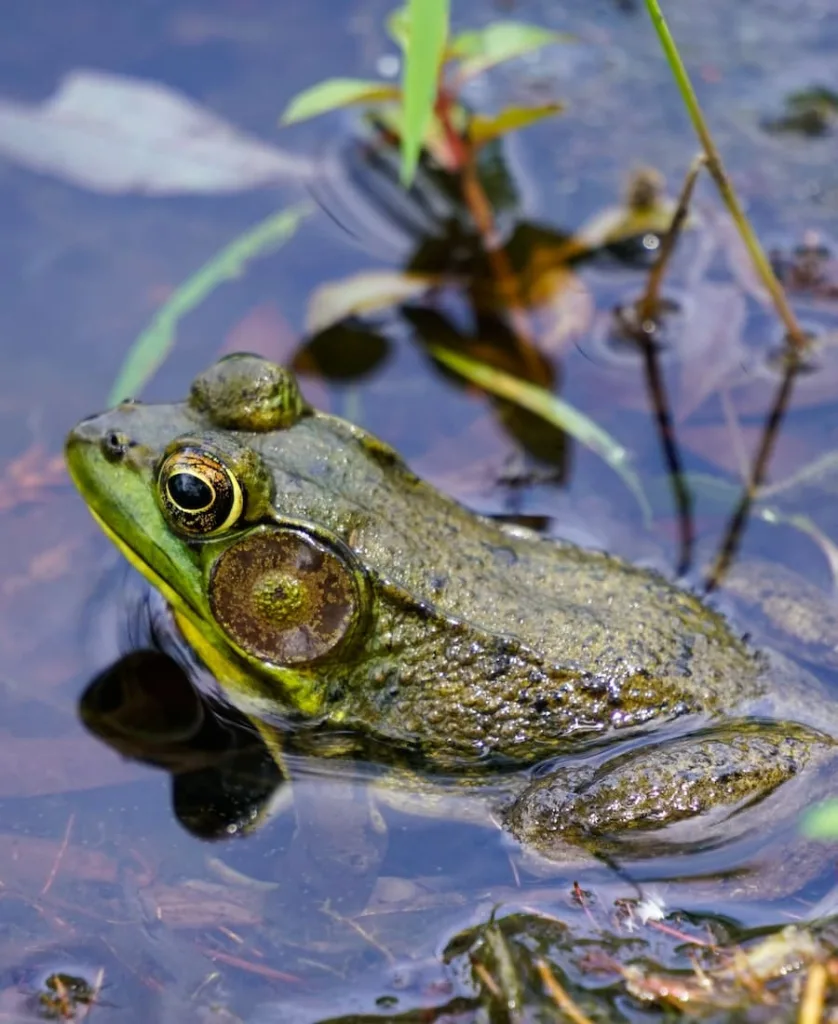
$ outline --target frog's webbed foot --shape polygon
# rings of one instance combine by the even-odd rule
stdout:
[[[782,722],[735,722],[637,748],[597,764],[565,769],[534,780],[521,794],[507,812],[505,826],[521,842],[549,856],[574,845],[595,854],[651,855],[688,846],[694,850],[744,832],[750,825],[740,813],[769,796],[834,746],[828,737],[798,725]]]

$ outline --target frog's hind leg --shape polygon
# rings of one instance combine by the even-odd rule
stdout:
[[[708,847],[753,828],[753,815],[743,813],[772,795],[772,802],[789,803],[789,812],[802,806],[802,794],[794,780],[811,764],[822,762],[836,749],[832,738],[795,723],[771,721],[732,721],[683,736],[658,741],[596,763],[564,768],[531,782],[507,811],[505,826],[519,841],[549,857],[571,846],[582,847],[595,855],[649,856],[689,848]],[[772,807],[770,817],[774,822],[782,811]]]

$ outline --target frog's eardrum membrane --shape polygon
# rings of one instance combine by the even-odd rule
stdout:
[[[209,590],[211,608],[215,619],[237,647],[249,655],[274,664],[284,666],[311,662],[330,654],[352,634],[365,606],[362,575],[347,551],[345,559],[334,549],[299,529],[278,527],[254,532],[222,553],[211,568]]]

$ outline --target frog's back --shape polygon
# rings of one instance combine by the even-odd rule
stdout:
[[[378,577],[444,618],[463,624],[481,635],[513,638],[537,654],[545,663],[613,687],[627,679],[680,681],[677,686],[694,708],[724,706],[761,691],[762,666],[721,616],[661,576],[609,556],[504,527],[472,513],[414,476],[391,450],[340,420],[315,415],[281,437],[281,460],[272,459],[270,449],[262,454],[276,466],[277,506],[284,515],[319,519],[336,532]]]

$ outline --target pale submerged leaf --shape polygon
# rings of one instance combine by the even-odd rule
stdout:
[[[420,298],[432,288],[441,284],[443,279],[433,275],[412,274],[399,271],[382,270],[358,273],[342,280],[327,283],[317,288],[310,298],[306,321],[306,329],[311,334],[318,333],[347,318],[389,308],[412,299]]]
[[[102,193],[163,195],[228,193],[307,179],[314,175],[311,162],[247,135],[187,97],[161,83],[98,71],[76,70],[65,77],[56,93],[41,103],[31,104],[0,99],[0,157],[87,189]]]

